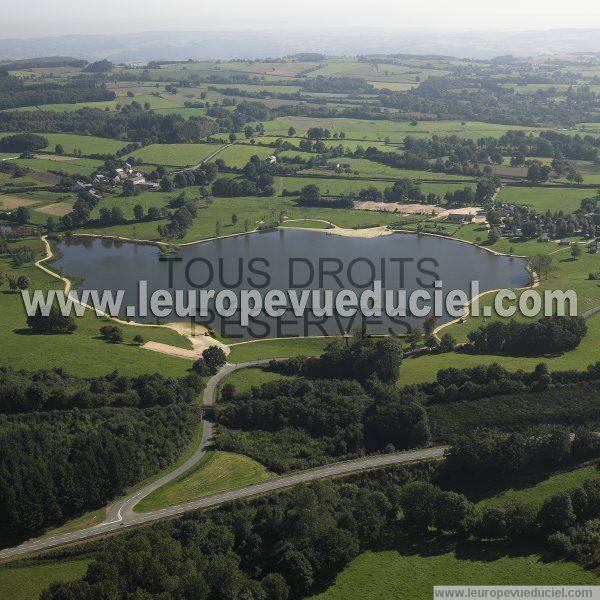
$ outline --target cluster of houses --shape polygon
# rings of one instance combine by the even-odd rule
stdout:
[[[97,173],[94,177],[91,184],[77,180],[73,186],[73,191],[79,194],[84,192],[97,200],[101,199],[101,195],[93,186],[116,185],[122,185],[128,180],[132,185],[138,188],[150,190],[156,190],[160,189],[160,185],[155,182],[147,181],[143,173],[135,170],[129,163],[125,163],[123,167],[113,169],[111,174]]]
[[[116,168],[113,170],[111,175],[97,174],[94,178],[92,183],[97,185],[106,184],[123,185],[126,181],[130,181],[134,186],[138,186],[145,189],[159,189],[159,183],[147,181],[143,173],[136,170],[129,163],[125,163],[122,167]]]

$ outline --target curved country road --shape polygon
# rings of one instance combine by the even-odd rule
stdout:
[[[106,519],[100,524],[73,532],[64,534],[30,540],[18,546],[0,550],[0,560],[12,559],[37,552],[121,530],[125,528],[147,523],[179,515],[192,510],[213,507],[229,501],[246,498],[304,483],[328,477],[353,473],[391,465],[442,458],[446,447],[435,447],[395,453],[365,457],[353,460],[340,462],[280,477],[257,484],[205,497],[192,501],[145,513],[134,513],[133,507],[152,492],[192,468],[204,455],[212,439],[212,424],[205,420],[203,424],[203,434],[200,446],[189,459],[166,475],[130,495],[111,504],[107,508]],[[217,386],[224,377],[238,369],[268,364],[271,360],[260,360],[234,364],[227,363],[217,374],[208,380],[203,395],[203,407],[213,407]]]
[[[105,519],[99,526],[128,521],[134,514],[133,507],[154,491],[178,477],[196,465],[201,459],[211,444],[213,431],[211,421],[204,420],[203,425],[202,439],[198,448],[190,458],[172,471],[125,498],[121,498],[108,506]],[[269,360],[260,360],[235,364],[226,363],[219,372],[207,381],[203,394],[203,406],[209,408],[214,406],[217,387],[222,379],[238,369],[268,364]]]

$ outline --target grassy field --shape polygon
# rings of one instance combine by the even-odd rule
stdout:
[[[320,600],[386,600],[392,598],[396,600],[432,600],[433,585],[599,585],[600,581],[596,574],[585,570],[576,564],[564,562],[547,562],[537,554],[510,555],[487,547],[465,544],[456,551],[436,552],[432,550],[417,554],[403,554],[395,551],[365,552],[352,561],[349,566],[340,573],[331,587],[323,593],[312,598]]]
[[[588,465],[570,470],[557,473],[540,482],[530,486],[513,489],[513,488],[503,491],[497,495],[483,500],[478,503],[481,506],[509,505],[518,502],[528,504],[538,508],[548,498],[559,492],[571,489],[580,485],[587,479],[596,479],[600,478],[600,471],[596,466]]]
[[[241,168],[248,162],[252,155],[256,155],[263,159],[273,154],[273,150],[269,148],[244,144],[234,144],[226,148],[218,154],[217,158],[224,160],[225,164],[229,167]]]
[[[196,466],[172,481],[163,486],[145,498],[133,509],[137,512],[147,512],[175,504],[261,482],[273,477],[263,466],[249,457],[228,452],[216,451],[209,451]]]
[[[73,334],[57,335],[32,334],[26,326],[26,315],[20,294],[10,292],[5,282],[0,288],[0,311],[2,315],[0,326],[0,347],[11,350],[4,353],[3,364],[17,368],[33,370],[67,364],[70,373],[85,376],[105,374],[114,370],[130,375],[157,372],[172,376],[184,375],[190,367],[189,361],[142,349],[133,344],[133,336],[140,334],[146,341],[153,340],[181,347],[190,347],[188,341],[176,332],[165,328],[119,325],[124,332],[124,344],[110,344],[99,338],[98,332],[100,327],[111,322],[106,317],[98,317],[92,312],[86,311],[84,317],[76,318],[78,328]],[[62,289],[60,282],[37,268],[31,263],[15,268],[4,258],[0,258],[0,271],[6,274],[25,275],[30,278],[32,290]],[[24,244],[36,247],[41,253],[39,240],[29,240]]]
[[[222,381],[220,386],[231,384],[235,386],[237,392],[241,393],[249,390],[254,386],[259,386],[267,382],[280,380],[288,378],[287,376],[271,371],[266,367],[251,367],[238,370],[226,376]]]
[[[79,150],[83,155],[96,154],[114,154],[125,146],[126,142],[119,140],[94,136],[56,133],[39,133],[43,136],[48,139],[49,144],[45,149],[53,152],[57,144],[62,144],[65,154],[74,154]]]
[[[56,561],[50,560],[24,561],[14,565],[0,566],[0,597],[12,600],[37,600],[41,592],[53,583],[58,581],[69,582],[80,578],[84,575],[92,559],[81,559]]]
[[[195,144],[181,143],[179,144],[153,144],[135,151],[130,155],[147,163],[174,166],[187,166],[197,164],[211,154],[219,149],[220,144]]]
[[[291,220],[285,221],[280,225],[283,227],[301,228],[320,229],[326,229],[330,228],[329,223],[320,220],[302,219],[293,219]]]
[[[291,191],[297,191],[306,185],[313,184],[317,185],[322,193],[327,194],[347,194],[350,192],[358,192],[363,189],[372,186],[382,190],[392,185],[391,181],[384,181],[365,179],[352,179],[341,177],[319,177],[314,175],[309,178],[305,177],[282,177],[281,182],[282,188]],[[466,183],[447,183],[427,182],[421,184],[420,189],[424,194],[433,193],[443,196],[446,191],[453,191],[457,189],[465,187]]]
[[[313,219],[331,221],[340,227],[355,228],[370,227],[398,222],[402,218],[395,214],[351,209],[321,208],[307,208],[297,207],[293,198],[268,197],[245,197],[241,198],[215,198],[208,206],[202,202],[198,204],[198,215],[184,237],[176,243],[189,242],[215,237],[217,220],[221,225],[221,236],[244,232],[244,223],[247,219],[252,230],[260,222],[277,222],[282,214],[292,219]],[[145,192],[131,198],[115,197],[105,197],[92,213],[93,217],[98,216],[101,207],[119,206],[127,219],[133,219],[133,207],[138,203],[146,209],[152,206],[162,207],[175,197],[178,193]],[[157,226],[167,222],[163,220],[126,224],[108,227],[86,228],[83,232],[152,240],[159,239]],[[311,179],[301,179],[303,185],[310,183]],[[237,222],[232,224],[233,213],[238,217]]]
[[[406,121],[367,120],[343,118],[335,118],[331,119],[306,117],[280,117],[271,121],[264,122],[266,135],[285,136],[290,127],[294,127],[298,133],[304,135],[310,127],[323,127],[337,133],[343,132],[347,138],[355,140],[363,140],[384,141],[387,137],[393,142],[402,142],[406,136],[429,137],[435,134],[444,135],[456,135],[463,138],[499,137],[509,130],[515,130],[538,131],[534,128],[466,121],[464,126],[461,121],[442,120],[438,121],[419,121],[414,127]]]
[[[543,213],[549,210],[556,212],[560,210],[566,213],[570,213],[579,208],[582,199],[595,196],[598,190],[592,188],[587,189],[571,188],[531,187],[509,187],[503,186],[497,198],[500,202],[526,205],[530,205],[538,212]]]
[[[365,159],[350,159],[343,157],[338,161],[344,164],[349,164],[351,171],[350,175],[356,176],[356,172],[363,177],[386,177],[431,180],[447,180],[464,182],[465,181],[470,182],[475,186],[475,179],[471,177],[456,175],[451,175],[430,171],[399,169]],[[395,148],[391,147],[387,149],[392,150]]]
[[[292,338],[257,341],[238,344],[231,346],[231,351],[228,357],[228,362],[233,363],[274,358],[284,358],[302,355],[313,356],[320,355],[327,344],[336,338],[328,338]]]
[[[52,155],[42,155],[32,159],[20,159],[13,161],[17,164],[37,170],[46,171],[54,171],[66,173],[70,175],[74,174],[89,175],[103,164],[102,161],[91,159],[75,157]]]

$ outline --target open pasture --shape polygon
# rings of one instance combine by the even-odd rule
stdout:
[[[310,127],[322,127],[338,133],[343,132],[347,138],[364,141],[383,141],[387,138],[393,142],[402,142],[406,136],[429,137],[435,134],[440,135],[456,135],[463,138],[475,139],[488,136],[499,137],[509,130],[515,130],[538,131],[534,128],[521,127],[470,121],[465,122],[444,120],[440,121],[418,121],[414,126],[406,121],[374,120],[367,120],[343,118],[334,118],[330,119],[306,117],[281,117],[264,123],[266,135],[286,135],[289,128],[293,126],[299,134],[304,135]]]
[[[158,164],[181,167],[189,166],[197,164],[218,150],[223,145],[219,144],[204,144],[206,143],[194,144],[183,143],[181,144],[153,144],[137,150],[129,155],[146,163],[153,164]]]

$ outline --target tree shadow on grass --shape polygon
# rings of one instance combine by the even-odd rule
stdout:
[[[535,554],[540,556],[540,560],[544,562],[555,562],[557,558],[540,544],[530,540],[507,541],[503,540],[478,540],[464,539],[459,536],[433,533],[417,538],[408,534],[403,535],[377,550],[393,550],[405,556],[433,557],[451,553],[459,560],[464,560],[486,562],[494,562],[502,558],[521,558]]]
[[[33,335],[42,336],[69,336],[73,334],[73,332],[43,332],[27,328],[22,328],[20,329],[16,329],[12,332],[18,335],[29,336],[35,336]]]

